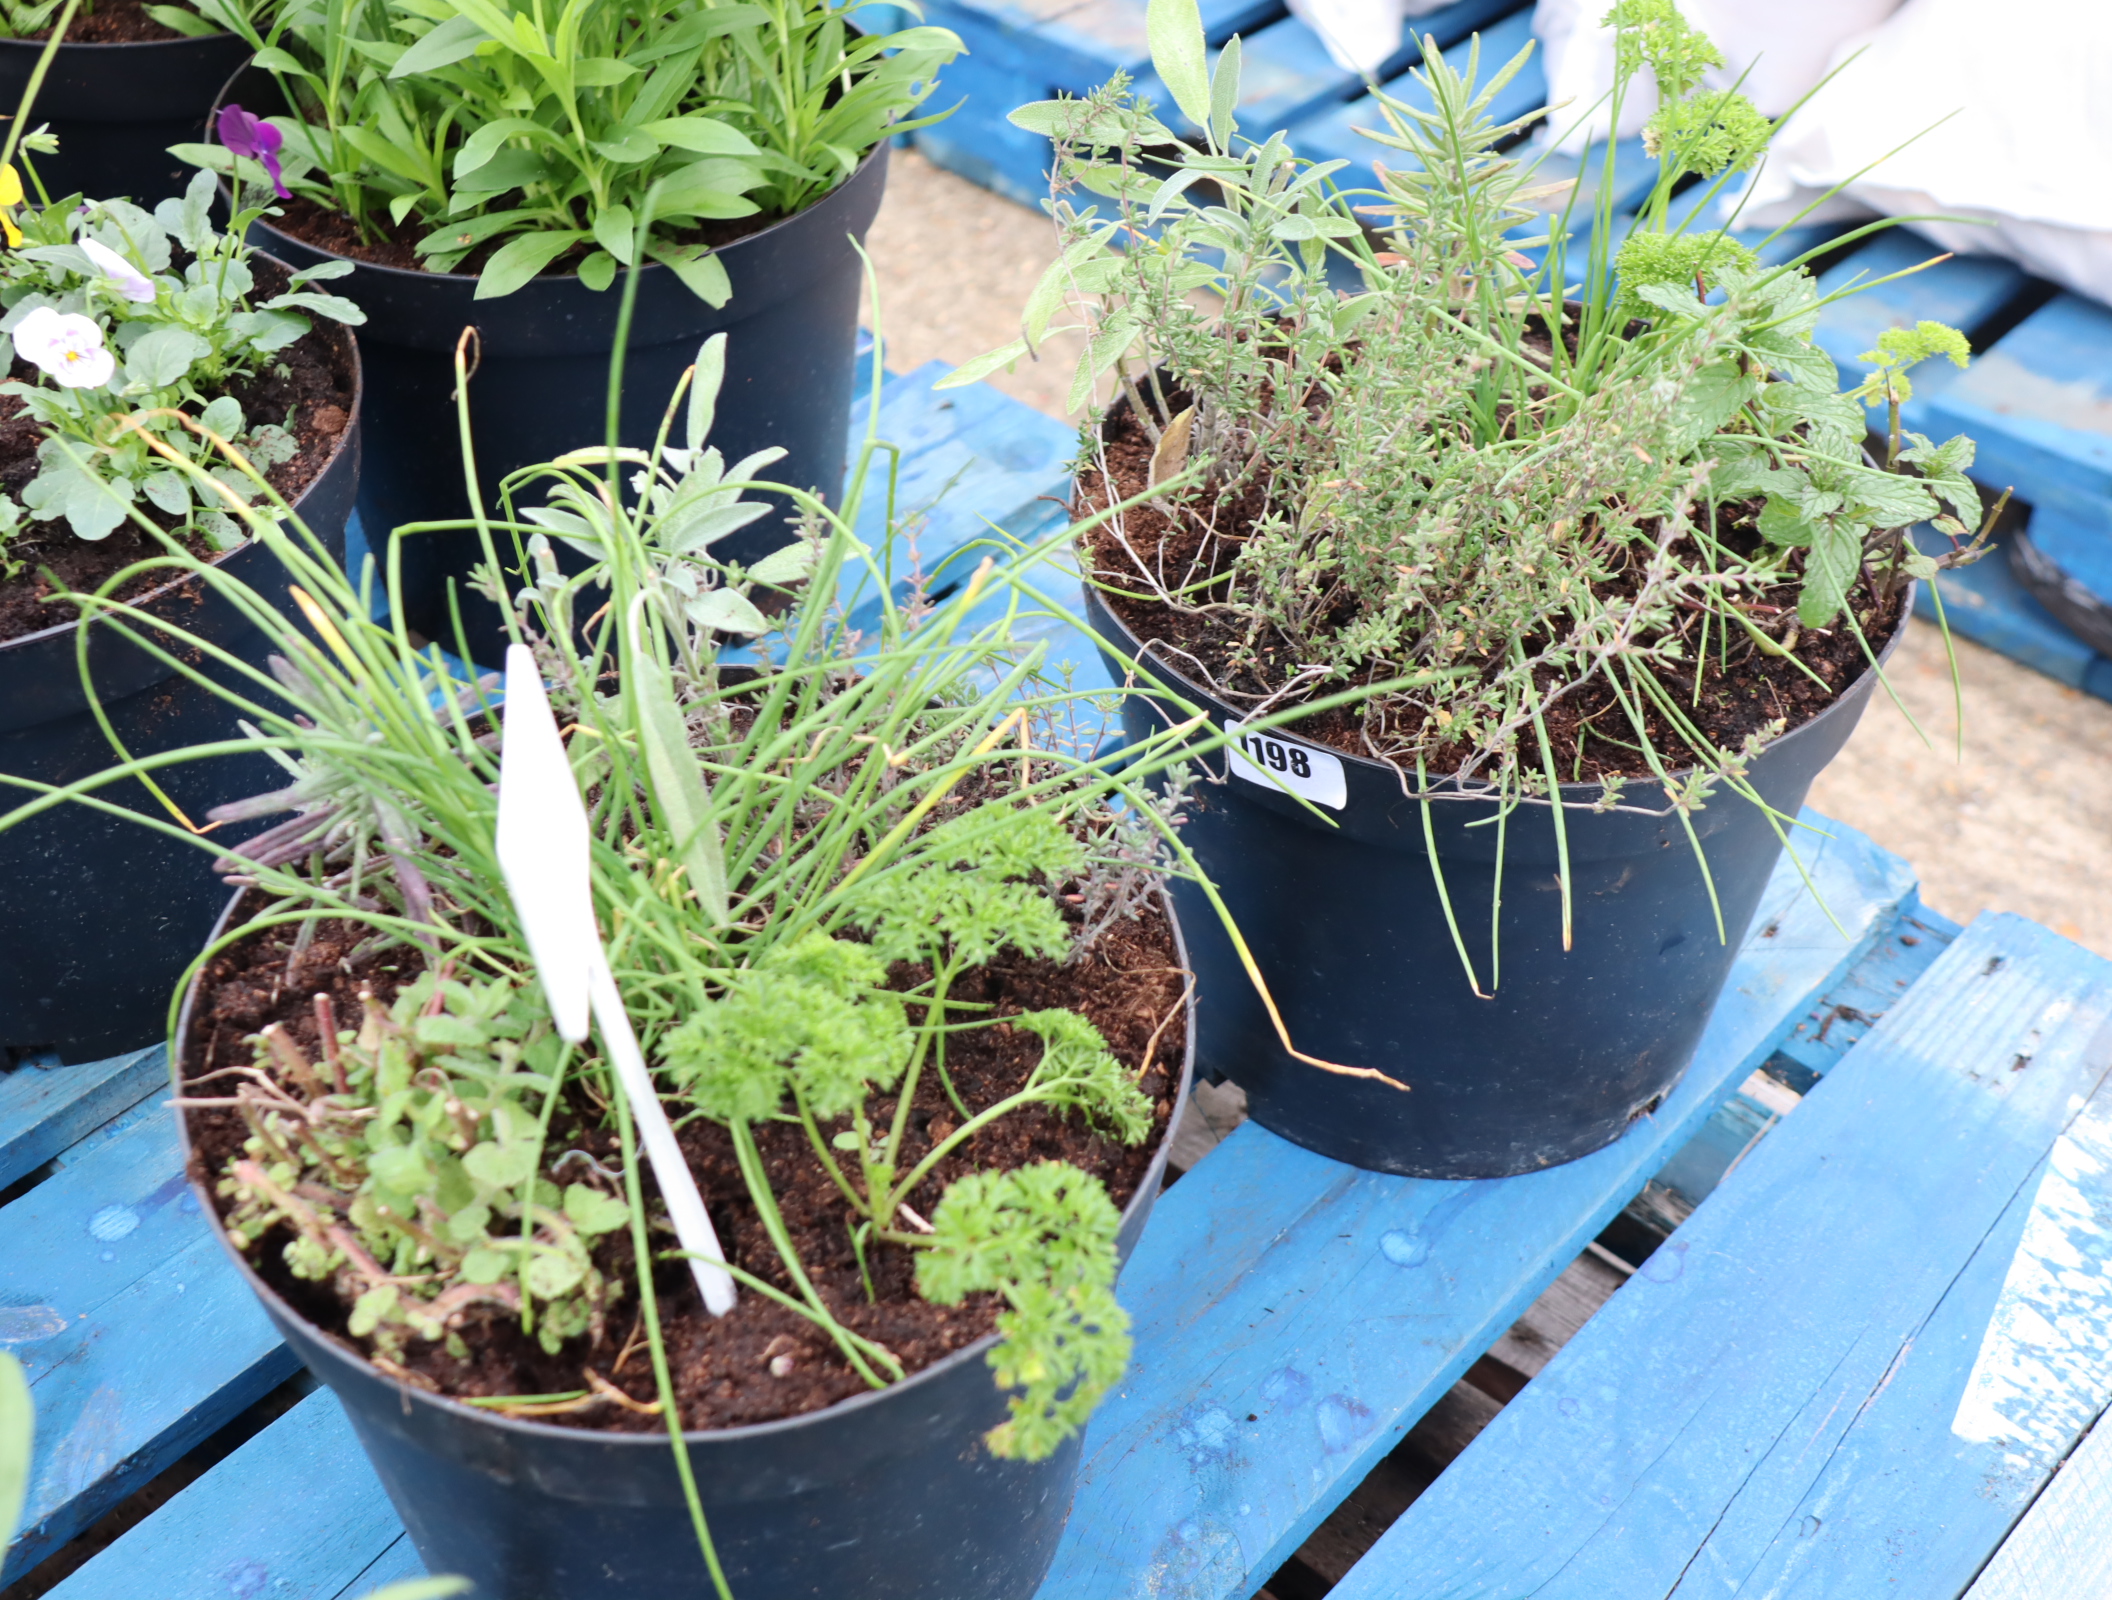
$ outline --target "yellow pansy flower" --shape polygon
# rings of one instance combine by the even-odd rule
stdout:
[[[0,164],[0,207],[11,207],[24,202],[24,191],[20,177],[15,168],[10,164]],[[11,217],[0,211],[0,230],[4,230],[9,247],[19,247],[23,236]]]

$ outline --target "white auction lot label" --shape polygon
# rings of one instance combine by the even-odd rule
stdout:
[[[1244,723],[1233,721],[1224,724],[1230,738],[1232,772],[1245,780],[1268,787],[1282,789],[1329,808],[1342,810],[1346,803],[1346,782],[1343,764],[1336,755],[1270,731],[1246,732]]]

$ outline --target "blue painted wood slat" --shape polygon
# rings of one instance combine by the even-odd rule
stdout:
[[[1425,1182],[1354,1171],[1296,1148],[1248,1123],[1166,1196],[1122,1282],[1137,1341],[1131,1375],[1093,1419],[1074,1510],[1043,1600],[1233,1600],[1263,1582],[1705,1119],[1806,1008],[1876,938],[1912,885],[1904,865],[1842,827],[1806,858],[1849,938],[1837,932],[1787,868],[1777,876],[1688,1076],[1662,1109],[1615,1146],[1573,1164],[1525,1177],[1478,1183]]]
[[[159,1046],[99,1061],[51,1067],[24,1065],[0,1073],[0,1188],[6,1187],[59,1154],[104,1123],[131,1108],[168,1081],[165,1058]]]
[[[2036,505],[2052,505],[2085,520],[2107,540],[2112,540],[2112,308],[2061,293],[2028,317],[1947,384],[1929,405],[1932,428],[1969,434],[1979,445],[1974,476],[1996,487],[2015,485],[2018,495]]]
[[[18,1542],[8,1550],[0,1584],[25,1570],[294,1371],[297,1366],[205,1224],[184,1177],[172,1119],[166,1114],[104,1144],[1,1210],[0,1333],[27,1370],[36,1411],[37,1456]]]
[[[218,1600],[231,1596],[332,1597],[347,1591],[360,1594],[390,1577],[371,1576],[379,1553],[402,1538],[400,1525],[337,1401],[328,1390],[319,1388],[152,1514],[123,1541],[97,1555],[53,1590],[53,1600]],[[153,1567],[142,1570],[129,1542],[155,1551]]]
[[[2112,1042],[2112,965],[2020,919],[1990,914],[1971,925],[1899,1004],[1385,1536],[1335,1593],[1343,1600],[1416,1593],[1533,1593],[1547,1600],[1613,1594],[1958,1594],[2112,1387],[2103,1332],[2112,1303],[2105,1259],[2112,1221],[2105,1101],[2076,1116],[2104,1078]],[[2070,1332],[2034,1347],[2038,1317]],[[2082,1271],[2059,1279],[2060,1257],[2080,1251]]]
[[[2071,1600],[2075,1597],[2112,1594],[2112,1449],[2112,1423],[2102,1418],[2068,1459],[1968,1592],[1967,1600]]]

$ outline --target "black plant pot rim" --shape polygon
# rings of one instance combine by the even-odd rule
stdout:
[[[590,1442],[598,1446],[666,1450],[666,1432],[620,1433],[565,1428],[532,1419],[515,1418],[406,1384],[380,1371],[365,1356],[296,1311],[254,1270],[244,1253],[231,1244],[210,1187],[198,1177],[188,1121],[178,1109],[177,1124],[188,1179],[216,1236],[254,1292],[276,1316],[306,1329],[321,1346],[366,1375],[393,1384],[407,1413],[413,1403],[433,1406],[503,1431],[540,1439]],[[985,1356],[1000,1340],[993,1332],[886,1387],[850,1396],[813,1412],[733,1427],[682,1432],[687,1448],[737,1444],[795,1432],[820,1420],[847,1415],[891,1400]],[[1176,1125],[1193,1079],[1197,1044],[1195,996],[1192,983],[1185,997],[1185,1061],[1172,1095],[1173,1109],[1154,1155],[1120,1219],[1125,1226],[1155,1202],[1162,1186]],[[169,1057],[172,1087],[181,1098],[184,1055],[203,972],[188,981]],[[1189,970],[1187,946],[1170,895],[1162,883],[1157,898],[1172,930],[1178,967]],[[245,891],[237,890],[220,916],[208,943],[221,938]]]
[[[363,384],[358,343],[350,327],[333,323],[343,335],[350,371],[352,398],[346,422],[303,490],[290,502],[292,515],[299,517],[308,498],[357,437],[363,397]],[[84,619],[77,618],[0,643],[0,664],[4,664],[8,652],[42,643],[78,628]],[[197,573],[185,572],[125,602],[128,607],[142,610],[197,580]],[[216,552],[207,564],[214,566],[248,548],[255,540],[247,539],[232,549]],[[251,258],[267,260],[291,273],[293,269],[264,251],[252,250]]]
[[[1212,711],[1219,719],[1238,718],[1243,714],[1194,682],[1160,656],[1146,655],[1159,641],[1142,641],[1105,600],[1089,576],[1084,584],[1088,622],[1106,632],[1112,641],[1137,663],[1140,674],[1147,671],[1169,679],[1178,692]],[[1835,691],[1832,699],[1821,711],[1777,737],[1766,748],[1771,751],[1819,727],[1857,697],[1857,692],[1874,671],[1882,669],[1906,636],[1919,582],[1911,579],[1902,591],[1898,624],[1876,655],[1876,667],[1866,661],[1863,670]],[[1492,802],[1498,798],[1494,790],[1463,786],[1453,774],[1426,785],[1430,797]],[[1368,772],[1398,778],[1400,771],[1396,766],[1326,744],[1327,752]],[[1565,809],[1587,805],[1606,792],[1603,784],[1562,783]],[[1666,774],[1673,781],[1695,776],[1698,768],[1679,768]],[[1546,804],[1539,796],[1526,796],[1528,803]],[[1086,554],[1081,548],[1081,566],[1088,566]]]
[[[190,35],[160,40],[107,41],[63,41],[60,46],[59,55],[74,51],[91,52],[143,52],[234,38],[238,37],[220,30],[208,35]],[[48,43],[48,39],[0,38],[0,47],[42,51]]]
[[[264,218],[254,225],[270,236],[287,240],[318,255],[351,263],[361,271],[377,274],[385,281],[428,284],[452,280],[472,289],[478,281],[476,275],[399,267],[338,252],[308,241]],[[801,220],[852,188],[873,162],[886,159],[892,135],[884,134],[843,179],[801,209],[712,250],[713,255],[761,240]],[[217,116],[236,80],[252,68],[247,64],[230,77],[215,100],[207,126],[217,134]],[[544,272],[521,287],[578,283],[577,273],[549,274]],[[672,274],[672,269],[659,262],[649,262],[642,271],[645,277]],[[217,179],[222,204],[232,207],[232,196],[224,174]]]

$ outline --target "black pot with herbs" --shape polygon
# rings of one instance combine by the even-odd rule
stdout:
[[[862,36],[829,0],[778,0],[738,7],[661,0],[574,8],[565,22],[467,5],[443,22],[376,5],[352,10],[346,27],[288,3],[257,39],[270,47],[226,89],[211,143],[181,153],[243,182],[270,182],[280,203],[263,225],[269,246],[295,260],[352,263],[344,291],[366,309],[377,462],[362,486],[361,523],[377,551],[395,527],[464,517],[469,496],[453,444],[454,349],[472,326],[475,464],[483,486],[602,432],[620,268],[641,265],[640,313],[622,359],[620,438],[633,448],[651,445],[663,398],[702,338],[727,332],[726,402],[717,440],[729,460],[780,449],[774,479],[833,501],[841,497],[863,272],[859,249],[885,187],[888,137],[904,129],[959,43],[941,28]],[[462,533],[423,532],[405,542],[405,599],[415,629],[491,661],[504,646],[500,611],[465,587],[478,547]],[[751,559],[790,539],[786,498],[732,552]]]
[[[1201,715],[1233,745],[1186,801],[1186,837],[1239,926],[1304,1060],[1226,980],[1249,954],[1200,924],[1192,943],[1205,999],[1197,1070],[1241,1083],[1254,1118],[1296,1142],[1369,1168],[1451,1179],[1523,1172],[1599,1149],[1658,1104],[1683,1073],[1781,852],[1811,847],[1796,817],[1811,780],[1850,734],[1909,615],[1912,584],[1987,547],[1969,440],[1903,435],[1897,418],[1916,360],[1967,357],[1963,337],[1933,322],[1884,334],[1868,381],[1849,392],[1810,335],[1825,302],[1802,261],[1773,264],[1726,232],[1684,233],[1666,220],[1676,185],[1723,186],[1761,154],[1773,129],[1740,95],[1701,87],[1715,52],[1667,0],[1620,0],[1615,108],[1646,65],[1661,99],[1646,136],[1659,181],[1634,220],[1555,201],[1483,108],[1525,55],[1477,85],[1426,44],[1422,108],[1378,94],[1381,190],[1345,194],[1284,144],[1238,133],[1238,41],[1208,71],[1194,10],[1161,38],[1160,76],[1208,148],[1187,145],[1118,87],[1014,114],[1058,142],[1054,209],[1067,251],[1028,306],[1022,340],[962,369],[967,382],[1038,347],[1068,307],[1086,340],[1071,399],[1115,392],[1078,465],[1079,557],[1110,663],[1150,692],[1124,709],[1132,737]],[[1906,529],[1927,520],[1950,541],[1941,557],[1917,550]],[[1119,248],[1150,227],[1156,250]]]
[[[753,567],[716,560],[699,528],[738,525],[745,496],[707,440],[725,360],[723,335],[700,351],[651,454],[586,447],[506,481],[481,578],[507,598],[505,682],[415,647],[399,612],[262,517],[254,524],[303,598],[300,620],[267,622],[285,704],[254,708],[251,741],[285,763],[276,786],[213,812],[222,824],[266,823],[219,862],[239,894],[194,964],[171,1056],[193,1182],[286,1338],[338,1393],[430,1570],[467,1575],[481,1593],[799,1595],[1004,1600],[1036,1589],[1063,1529],[1084,1421],[1123,1372],[1130,1343],[1114,1280],[1155,1196],[1192,1051],[1194,984],[1163,879],[1195,870],[1148,778],[1180,755],[1175,740],[1144,741],[1118,765],[1073,746],[1077,707],[984,604],[1026,569],[992,562],[944,604],[902,606],[851,530],[858,511],[802,496],[810,532]],[[760,587],[837,597],[854,569],[880,590],[877,630],[852,635],[833,603],[763,616]],[[496,540],[520,539],[532,583],[505,584]],[[741,668],[721,662],[728,633],[750,641]],[[233,603],[244,586],[200,570]]]
[[[227,26],[235,9],[224,0],[203,0],[194,5],[125,0],[8,0],[0,6],[0,108],[55,138],[57,146],[38,164],[37,177],[51,199],[70,194],[124,198],[148,207],[183,193],[193,172],[169,147],[197,139],[221,85],[251,54],[251,43]]]

